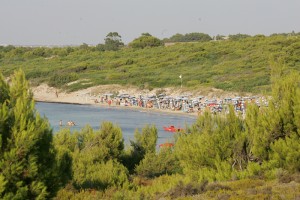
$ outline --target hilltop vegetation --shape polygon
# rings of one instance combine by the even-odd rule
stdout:
[[[47,83],[52,86],[73,91],[97,85],[106,84],[132,85],[147,89],[180,86],[179,74],[183,76],[183,86],[192,89],[196,89],[200,86],[217,88],[229,91],[259,93],[263,91],[270,91],[270,62],[279,61],[286,66],[287,71],[292,69],[300,70],[300,34],[275,34],[267,37],[262,35],[251,36],[240,34],[231,36],[226,40],[221,36],[216,37],[217,41],[210,40],[208,35],[195,34],[176,35],[168,39],[173,42],[183,41],[170,46],[161,46],[161,41],[147,33],[136,39],[127,46],[123,46],[120,36],[116,33],[110,33],[107,37],[104,44],[91,47],[86,44],[76,47],[68,47],[54,48],[38,47],[34,48],[9,46],[0,48],[0,70],[5,76],[9,76],[16,69],[23,69],[28,79],[34,84]],[[78,81],[68,86],[71,81]],[[195,41],[190,43],[185,41]]]

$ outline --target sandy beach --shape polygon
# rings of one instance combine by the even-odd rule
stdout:
[[[225,97],[238,95],[234,93],[226,93],[220,90],[213,89],[206,91],[192,91],[184,90],[180,88],[173,88],[155,89],[151,91],[147,90],[141,90],[137,88],[133,87],[126,87],[118,85],[104,85],[92,87],[85,89],[73,92],[66,92],[62,90],[52,87],[50,87],[46,84],[42,84],[36,87],[32,87],[32,91],[34,96],[35,101],[61,103],[82,104],[100,106],[109,106],[108,103],[95,103],[96,97],[97,99],[101,95],[109,93],[122,94],[129,94],[135,96],[143,95],[144,96],[150,95],[154,95],[162,91],[167,95],[170,96],[188,95],[194,97],[202,95],[211,98],[220,99]],[[182,114],[187,115],[196,116],[199,114],[196,112],[188,113],[186,112],[169,110],[167,109],[145,108],[134,106],[118,106],[113,103],[110,106],[111,107],[117,108],[136,109],[140,109],[148,111],[161,112],[173,114]]]
[[[144,110],[148,112],[160,112],[174,114],[182,115],[182,114],[186,115],[197,116],[196,112],[192,113],[188,113],[180,111],[175,111],[164,109],[149,108],[145,108],[134,106],[118,106],[113,103],[110,106],[106,103],[95,103],[95,100],[99,94],[104,94],[109,93],[113,90],[119,94],[124,93],[136,96],[141,95],[147,95],[155,94],[156,90],[151,92],[146,90],[140,90],[136,88],[125,88],[118,85],[108,85],[92,87],[87,89],[81,90],[74,92],[70,92],[68,93],[47,85],[42,83],[41,85],[31,88],[34,96],[34,100],[38,102],[66,103],[72,104],[91,105],[107,107],[110,107],[126,109],[137,109]],[[180,93],[173,93],[172,95],[178,94]]]

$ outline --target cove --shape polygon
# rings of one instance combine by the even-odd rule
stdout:
[[[36,102],[36,108],[42,117],[43,115],[48,119],[54,134],[62,128],[70,128],[73,131],[82,129],[86,124],[90,125],[93,129],[98,130],[103,121],[109,121],[117,125],[122,129],[122,134],[126,145],[130,143],[128,142],[134,138],[134,133],[137,128],[140,130],[146,125],[155,125],[158,131],[158,138],[157,145],[167,142],[172,142],[174,139],[174,133],[164,131],[163,126],[173,125],[177,127],[185,128],[187,126],[191,126],[196,120],[196,116],[181,115],[159,112],[148,111],[136,109],[129,109],[118,107],[119,108],[109,107],[103,107],[92,105],[82,105],[70,104],[54,103]],[[76,125],[71,127],[66,125],[68,121],[74,121]],[[62,127],[58,123],[62,120]]]

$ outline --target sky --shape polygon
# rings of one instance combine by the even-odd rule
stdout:
[[[273,33],[277,33],[300,32],[300,0],[0,0],[0,44],[23,45],[79,45],[85,43],[93,45],[104,43],[105,36],[110,32],[118,32],[121,37],[123,42],[127,44],[144,33],[148,32],[152,35],[161,39],[170,37],[177,33],[183,34],[195,32],[207,33],[211,36],[220,35],[238,34],[239,33],[253,35],[260,34],[269,35]]]

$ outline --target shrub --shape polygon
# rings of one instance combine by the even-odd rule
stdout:
[[[69,74],[56,74],[51,77],[49,81],[49,85],[53,87],[60,87],[70,82],[78,80],[79,76],[75,73],[71,73]]]
[[[177,185],[168,191],[163,194],[163,196],[169,197],[172,199],[174,199],[180,197],[184,197],[199,194],[204,192],[206,187],[208,183],[208,181],[204,181],[201,183],[200,184],[190,183],[186,185],[185,186],[181,180]]]
[[[135,170],[138,175],[150,178],[156,177],[164,174],[168,174],[179,173],[182,171],[180,167],[179,162],[176,158],[175,155],[170,148],[166,148],[161,150],[158,154],[152,153],[147,153],[144,158],[139,164],[136,168]]]

